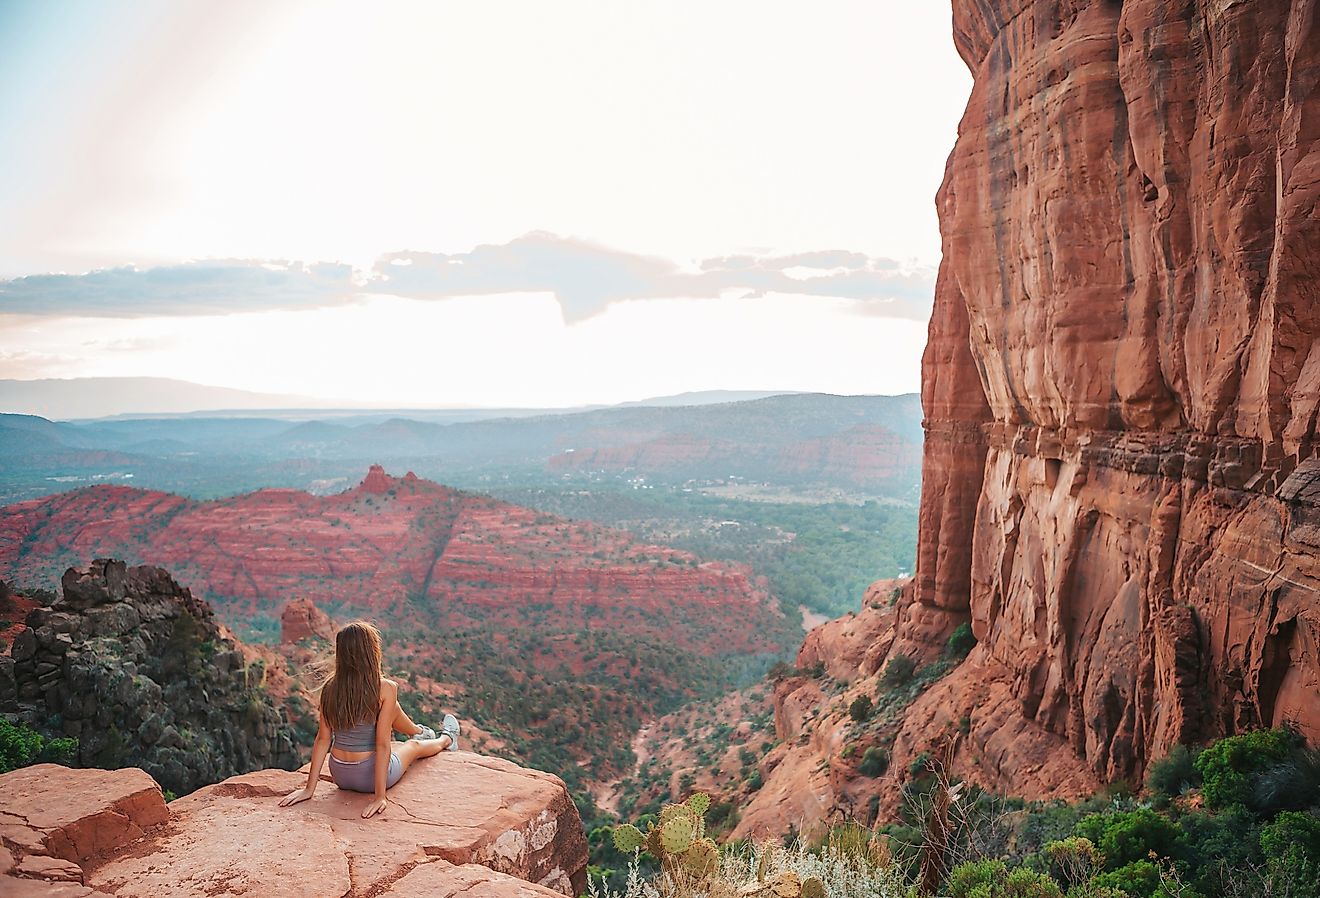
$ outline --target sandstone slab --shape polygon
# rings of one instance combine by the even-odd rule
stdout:
[[[139,849],[98,869],[88,883],[121,894],[157,894],[165,882],[203,883],[215,894],[245,894],[258,881],[273,895],[301,896],[307,880],[345,883],[339,894],[368,894],[410,866],[434,857],[457,865],[473,863],[571,895],[584,884],[586,849],[580,820],[562,782],[557,777],[465,752],[451,752],[418,761],[388,794],[389,805],[382,815],[365,821],[360,816],[369,796],[342,791],[324,779],[313,799],[288,808],[278,808],[278,799],[302,786],[306,775],[272,769],[235,777],[171,803],[172,823]],[[235,858],[275,856],[293,839],[307,857],[294,868],[253,870]]]
[[[143,771],[131,768],[115,771],[73,769],[42,763],[0,776],[0,839],[24,853],[38,853],[77,863],[123,847],[141,838],[148,830],[167,821],[169,813],[159,786]]]
[[[156,784],[141,770],[97,771],[43,765],[0,776],[0,894],[42,896],[241,896],[289,898],[466,893],[478,898],[532,898],[579,894],[585,885],[586,841],[578,814],[563,783],[556,777],[462,751],[418,761],[389,793],[390,804],[384,814],[365,821],[360,814],[370,796],[342,791],[325,780],[312,800],[282,809],[277,802],[305,782],[305,774],[270,769],[232,778],[166,805]]]

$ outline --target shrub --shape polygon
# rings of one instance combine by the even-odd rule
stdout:
[[[36,731],[21,723],[15,724],[0,716],[0,773],[4,773],[39,762],[67,764],[75,758],[78,750],[78,740],[74,738],[59,738],[47,739]]]
[[[871,715],[873,708],[873,702],[869,695],[861,695],[854,699],[849,706],[849,714],[852,720],[858,722],[862,722],[868,719]]]
[[[1260,773],[1287,760],[1297,745],[1297,736],[1281,728],[1251,732],[1218,740],[1200,753],[1194,762],[1203,779],[1202,792],[1208,807],[1221,808],[1236,804],[1247,804],[1251,801],[1253,780]]]
[[[1007,876],[1007,866],[1000,860],[981,860],[958,865],[951,872],[945,887],[950,898],[973,898],[973,892],[980,888],[992,888]]]
[[[951,657],[961,659],[966,657],[975,646],[977,642],[969,622],[963,622],[950,635],[947,642],[947,654]]]
[[[40,753],[39,760],[60,764],[67,764],[75,758],[78,750],[78,739],[71,737],[61,737],[47,740],[44,750]]]
[[[40,734],[21,724],[15,725],[0,716],[0,773],[6,773],[34,762],[43,748],[44,740]]]
[[[890,762],[890,752],[882,746],[870,746],[865,750],[858,770],[863,776],[876,777],[883,775],[887,770]]]
[[[1192,869],[1200,872],[1195,878],[1195,885],[1213,894],[1222,890],[1217,887],[1216,876],[1219,867],[1243,869],[1260,864],[1262,860],[1259,850],[1259,821],[1252,812],[1243,806],[1237,805],[1216,813],[1197,812],[1183,815],[1179,820],[1187,848],[1187,861]]]
[[[1050,865],[1049,872],[1058,880],[1069,886],[1079,885],[1088,881],[1104,864],[1104,856],[1088,838],[1074,836],[1067,839],[1050,842],[1043,848],[1043,853]]]
[[[1297,748],[1283,761],[1264,770],[1255,780],[1251,794],[1251,803],[1257,810],[1268,813],[1286,810],[1302,810],[1320,802],[1320,749],[1305,749]]]
[[[961,864],[953,869],[944,888],[951,898],[1063,898],[1062,891],[1056,882],[1047,875],[1022,867],[1010,871],[1001,860],[983,860]]]
[[[1146,783],[1147,789],[1161,804],[1179,795],[1187,788],[1199,785],[1201,781],[1200,774],[1195,765],[1193,753],[1184,745],[1179,744],[1174,746],[1166,756],[1152,764],[1147,772]]]
[[[1320,817],[1309,813],[1290,811],[1279,814],[1277,818],[1261,830],[1259,842],[1271,876],[1281,883],[1287,883],[1292,889],[1286,893],[1297,898],[1311,898],[1320,894]]]
[[[1136,861],[1149,858],[1152,853],[1159,857],[1172,858],[1182,854],[1182,833],[1179,827],[1167,818],[1148,808],[1139,808],[1135,810],[1092,815],[1082,820],[1076,828],[1076,834],[1091,840],[1105,857],[1107,869],[1113,870]]]
[[[1148,858],[1130,863],[1110,872],[1100,874],[1090,882],[1093,887],[1113,889],[1119,890],[1131,898],[1155,898],[1160,887],[1162,876],[1161,868]]]
[[[885,668],[881,678],[881,684],[889,689],[895,689],[909,684],[913,679],[916,669],[916,661],[908,655],[899,654],[891,658]]]
[[[997,888],[990,893],[994,898],[1064,898],[1062,891],[1056,882],[1047,875],[1023,867],[1012,871]]]

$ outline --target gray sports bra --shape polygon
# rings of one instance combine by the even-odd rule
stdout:
[[[376,729],[375,721],[367,721],[347,729],[332,731],[332,745],[346,751],[360,752],[374,751],[376,747],[375,733]]]

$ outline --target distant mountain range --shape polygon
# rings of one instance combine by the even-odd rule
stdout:
[[[308,417],[186,415],[118,418],[63,422],[27,415],[0,414],[0,503],[97,482],[124,482],[202,497],[230,495],[265,486],[295,487],[326,493],[344,488],[369,463],[380,462],[449,484],[480,487],[492,479],[645,478],[677,484],[695,481],[753,482],[788,488],[824,487],[868,496],[916,501],[922,434],[919,396],[838,396],[823,394],[787,394],[742,401],[678,405],[679,397],[639,405],[466,420],[427,420],[420,415],[360,411]]]
[[[199,384],[178,379],[151,377],[89,377],[64,379],[0,379],[0,412],[36,415],[55,420],[95,419],[124,416],[191,416],[228,417],[251,415],[293,419],[358,417],[366,410],[376,415],[402,416],[419,420],[456,421],[539,415],[556,412],[571,412],[606,406],[588,406],[551,409],[458,407],[454,408],[393,408],[389,402],[369,403],[298,395],[257,392]],[[626,406],[698,405],[746,400],[781,394],[787,391],[732,391],[712,390],[649,398],[620,404]]]
[[[265,393],[203,385],[175,379],[148,377],[100,377],[88,378],[20,380],[8,379],[0,380],[0,410],[63,420],[102,417],[131,413],[184,413],[207,409],[317,408],[344,404],[302,396]]]

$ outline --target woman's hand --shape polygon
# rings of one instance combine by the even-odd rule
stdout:
[[[381,812],[386,808],[387,802],[385,798],[374,799],[362,812],[362,818],[369,818]]]
[[[281,807],[291,806],[300,802],[311,799],[314,795],[314,789],[303,788],[291,793],[280,800],[279,805]]]

